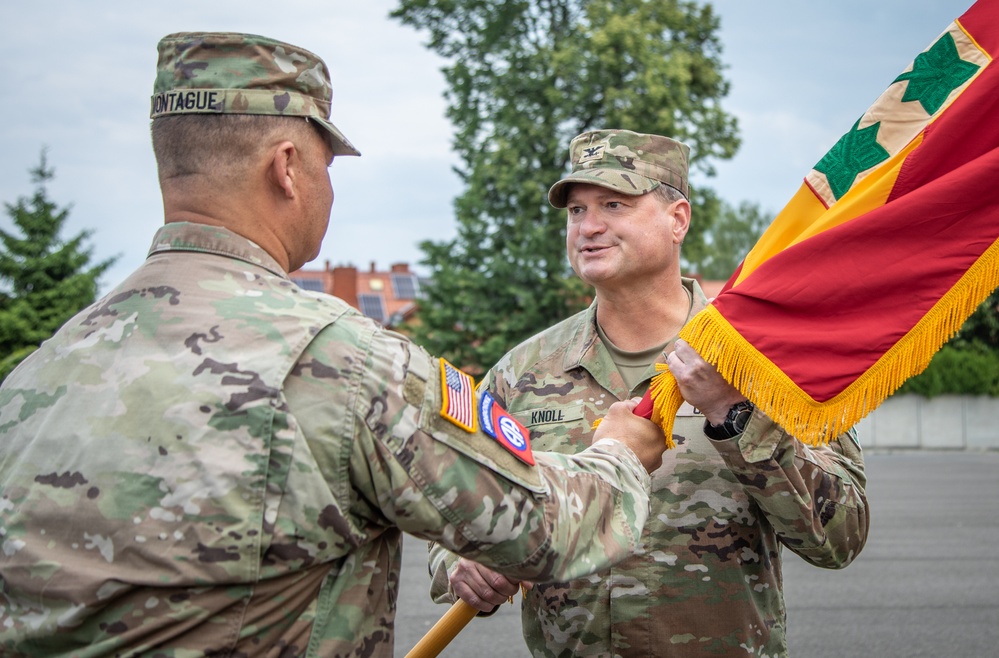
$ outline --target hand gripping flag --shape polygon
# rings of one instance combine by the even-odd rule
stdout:
[[[801,187],[768,228],[710,306],[693,318],[680,334],[733,385],[788,432],[812,446],[827,442],[874,410],[908,378],[923,371],[934,354],[999,284],[999,70],[992,59],[999,50],[999,0],[979,0],[924,50],[807,174]],[[682,400],[671,374],[662,365],[644,402],[645,415],[662,426],[670,445],[673,419]]]

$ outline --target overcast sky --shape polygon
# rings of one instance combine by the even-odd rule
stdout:
[[[140,264],[163,215],[148,135],[148,113],[159,38],[170,32],[207,30],[252,32],[291,42],[321,55],[332,71],[334,93],[332,119],[364,155],[336,160],[331,171],[335,193],[331,227],[314,267],[329,262],[385,269],[393,262],[417,263],[423,257],[417,242],[454,236],[452,200],[459,192],[450,145],[451,127],[444,116],[442,61],[423,46],[424,36],[387,17],[396,0],[237,0],[142,2],[135,0],[36,0],[2,3],[0,23],[0,199],[9,204],[33,192],[29,174],[44,146],[57,175],[48,192],[58,205],[73,205],[65,238],[90,228],[96,258],[121,257],[103,281],[107,288]],[[805,0],[717,0],[726,73],[733,86],[724,106],[739,119],[743,145],[734,160],[718,164],[718,176],[706,182],[730,202],[753,201],[774,213],[784,206],[809,170],[916,55],[972,4],[972,0],[843,0],[818,3]],[[12,223],[4,213],[0,226],[8,230]]]

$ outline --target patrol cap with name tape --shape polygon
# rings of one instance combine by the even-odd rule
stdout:
[[[569,149],[572,170],[549,189],[548,198],[551,205],[557,208],[566,208],[568,188],[573,183],[592,184],[612,189],[627,195],[638,196],[652,191],[662,184],[669,185],[689,199],[688,179],[689,147],[681,142],[662,136],[615,129],[604,129],[582,133],[571,141]]]
[[[150,119],[174,115],[207,114],[239,114],[302,117],[315,122],[327,133],[334,155],[361,155],[358,151],[330,120],[332,89],[329,72],[323,60],[309,51],[290,44],[252,34],[216,32],[182,32],[168,35],[159,41],[157,72],[151,104]]]

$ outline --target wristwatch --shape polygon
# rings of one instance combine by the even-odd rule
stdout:
[[[747,425],[755,407],[748,399],[733,405],[728,411],[725,420],[719,425],[714,425],[705,419],[703,432],[711,439],[718,441],[730,439],[742,433]]]

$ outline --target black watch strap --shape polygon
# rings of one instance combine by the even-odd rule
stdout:
[[[718,441],[730,439],[742,433],[747,425],[755,407],[748,399],[735,404],[729,409],[725,419],[720,425],[713,425],[705,419],[704,432],[708,438]]]

